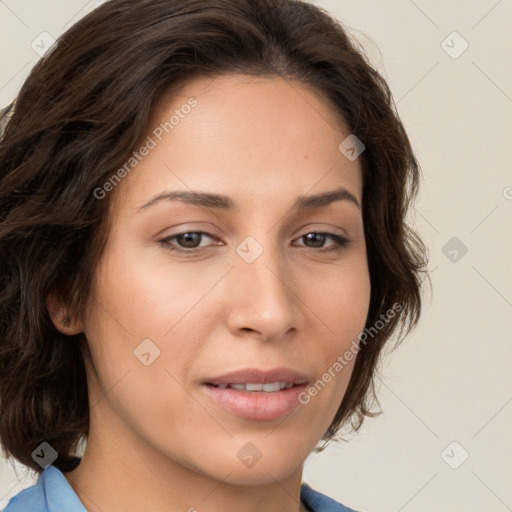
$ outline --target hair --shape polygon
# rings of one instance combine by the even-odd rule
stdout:
[[[299,0],[110,0],[73,25],[34,67],[16,98],[15,108],[5,108],[0,151],[0,440],[5,453],[37,472],[43,470],[30,454],[46,440],[59,455],[53,464],[62,471],[72,471],[80,462],[75,450],[89,434],[89,407],[85,358],[90,355],[84,332],[70,337],[54,328],[45,299],[51,291],[66,305],[71,318],[82,320],[91,296],[95,267],[106,244],[111,223],[109,212],[112,194],[104,200],[95,199],[94,190],[104,184],[129,157],[147,131],[151,111],[163,94],[193,79],[235,73],[296,80],[328,98],[351,130],[366,146],[359,158],[363,174],[363,219],[372,292],[366,324],[369,329],[394,307],[396,314],[366,342],[360,344],[350,381],[332,422],[322,439],[329,442],[345,424],[358,431],[365,417],[375,415],[375,378],[382,347],[395,334],[406,335],[420,319],[422,275],[425,271],[427,249],[417,234],[407,225],[405,217],[417,190],[421,171],[384,78],[372,66],[361,47],[349,37],[341,23],[324,10]]]

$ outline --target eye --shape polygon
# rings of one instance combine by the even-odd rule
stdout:
[[[211,234],[204,231],[188,231],[170,236],[160,240],[158,242],[168,250],[185,253],[195,253],[209,245],[200,246],[200,242],[206,237],[213,239],[217,239]],[[320,249],[316,252],[339,252],[352,242],[345,237],[332,233],[314,231],[301,236],[296,240],[302,240],[312,244],[304,246],[309,249]],[[333,246],[327,249],[323,248],[325,241],[330,239],[334,242]]]
[[[314,245],[305,247],[315,249],[321,247],[326,240],[330,239],[334,241],[334,245],[328,249],[324,249],[317,252],[341,252],[345,247],[351,243],[351,241],[343,236],[332,233],[322,232],[317,232],[315,231],[301,236],[298,240],[304,240],[308,242],[312,242]]]
[[[185,252],[193,252],[193,249],[202,248],[196,243],[201,240],[206,236],[210,238],[214,238],[212,234],[202,231],[190,231],[173,235],[165,238],[159,241],[160,244],[172,251]],[[172,240],[176,240],[179,245],[178,247],[174,246],[171,242]]]

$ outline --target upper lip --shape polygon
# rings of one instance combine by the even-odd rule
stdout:
[[[211,384],[215,385],[224,384],[244,384],[248,383],[261,384],[277,382],[283,382],[296,384],[296,385],[309,383],[306,375],[288,368],[276,368],[268,370],[263,370],[251,368],[241,370],[235,371],[216,377],[206,379],[203,384]]]

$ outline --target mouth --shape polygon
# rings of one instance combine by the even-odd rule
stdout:
[[[250,369],[230,373],[219,377],[207,379],[201,383],[201,388],[217,407],[232,415],[255,421],[270,421],[278,419],[294,410],[299,404],[298,397],[306,388],[309,381],[304,374],[283,368],[266,371]]]
[[[252,383],[244,383],[238,384],[232,383],[226,384],[222,384],[214,385],[216,384],[207,383],[205,384],[219,389],[234,389],[242,391],[253,392],[261,392],[272,393],[281,391],[285,389],[289,389],[295,385],[297,385],[292,382],[282,382],[276,381],[278,382],[264,383],[266,384]]]

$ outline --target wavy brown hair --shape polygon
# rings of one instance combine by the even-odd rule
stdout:
[[[149,117],[160,96],[194,78],[240,73],[297,80],[325,95],[366,148],[359,158],[363,172],[363,215],[372,295],[366,325],[373,326],[383,314],[399,302],[403,308],[359,351],[347,390],[323,441],[331,440],[344,424],[358,430],[375,399],[374,380],[382,347],[396,333],[407,334],[420,318],[422,273],[426,268],[426,249],[418,235],[406,224],[405,217],[418,188],[420,169],[384,78],[371,65],[362,48],[350,38],[339,21],[320,8],[299,0],[110,0],[83,18],[58,39],[56,46],[36,64],[17,95],[15,108],[4,114],[0,147],[0,439],[4,452],[39,473],[42,469],[30,456],[41,442],[46,441],[59,453],[54,465],[63,471],[70,471],[80,462],[75,450],[89,433],[89,402],[84,358],[88,356],[88,345],[84,333],[69,337],[59,332],[51,322],[45,298],[52,291],[67,305],[72,318],[83,318],[90,296],[95,268],[105,246],[110,226],[109,206],[112,194],[104,200],[95,199],[94,190],[102,186],[127,159],[147,132]]]

